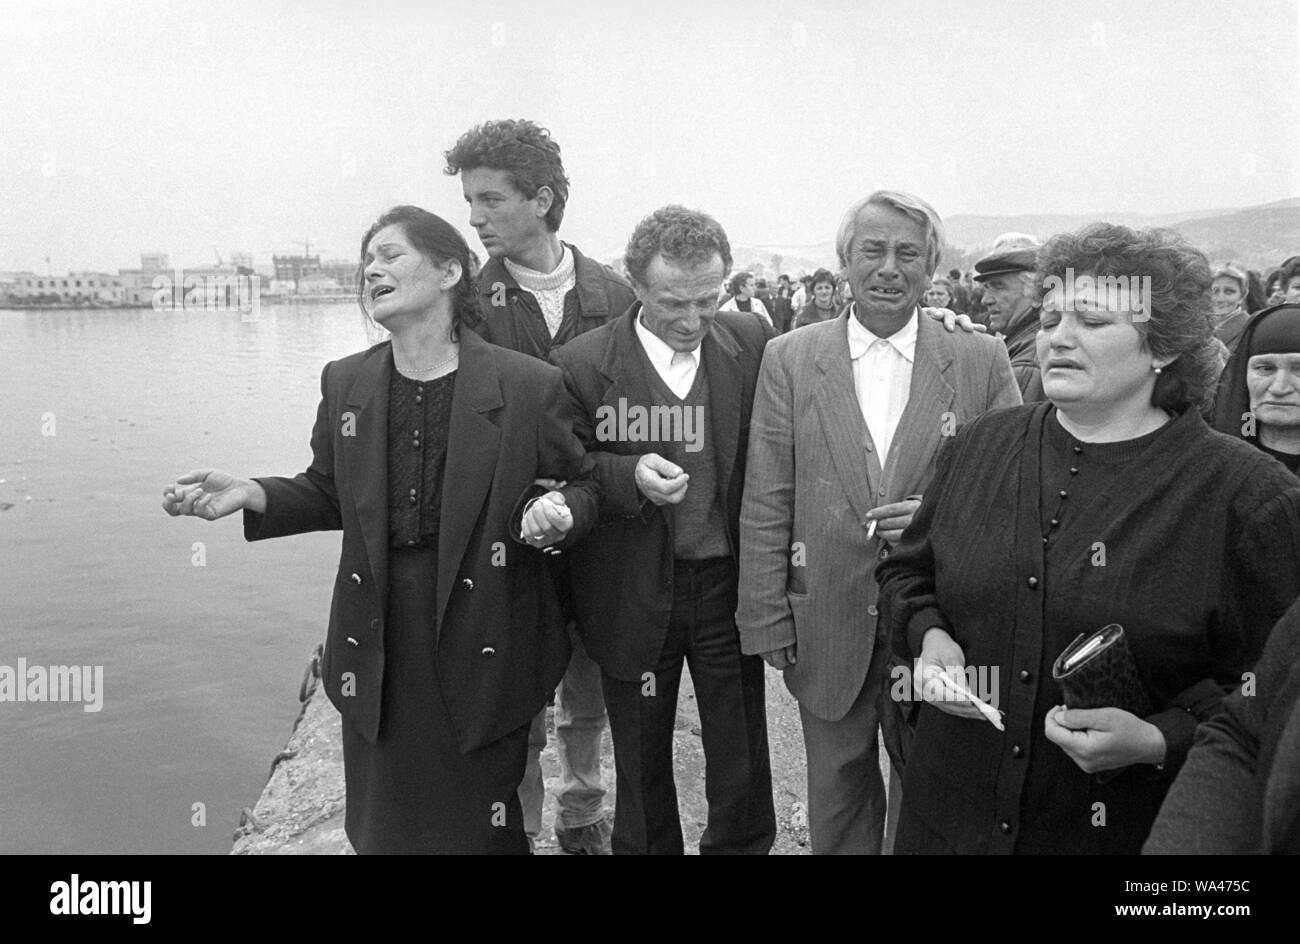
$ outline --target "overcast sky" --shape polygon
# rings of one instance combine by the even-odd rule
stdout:
[[[948,2],[701,0],[585,3],[303,2],[34,3],[0,0],[0,269],[65,270],[136,265],[141,250],[167,251],[175,264],[211,263],[213,250],[254,252],[259,264],[305,240],[329,257],[353,258],[365,227],[388,205],[409,201],[446,216],[473,239],[457,179],[443,176],[441,154],[465,128],[488,118],[529,117],[549,127],[561,146],[573,190],[561,235],[600,256],[617,252],[639,218],[662,203],[679,202],[712,212],[736,242],[786,246],[828,241],[846,204],[877,186],[911,190],[930,200],[942,214],[1129,211],[1154,213],[1255,204],[1300,195],[1300,18],[1296,0],[1254,0],[1244,3],[955,0]]]

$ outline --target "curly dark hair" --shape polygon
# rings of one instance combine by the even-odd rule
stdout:
[[[366,308],[365,259],[369,243],[379,231],[391,225],[399,225],[411,244],[427,258],[438,264],[453,260],[459,262],[462,272],[460,280],[456,285],[453,301],[452,338],[456,338],[461,325],[475,316],[477,307],[476,282],[468,244],[456,229],[441,217],[415,206],[401,204],[386,211],[368,229],[362,239],[358,275],[358,302],[366,318],[370,317]]]
[[[1178,414],[1191,407],[1204,411],[1213,397],[1219,366],[1210,301],[1211,272],[1207,257],[1173,230],[1163,228],[1135,229],[1108,223],[1093,223],[1073,233],[1055,235],[1041,248],[1036,259],[1038,303],[1042,302],[1045,281],[1063,281],[1069,268],[1077,275],[1150,277],[1150,309],[1147,319],[1133,321],[1142,343],[1155,357],[1172,359],[1155,379],[1151,402],[1155,407]]]
[[[738,295],[746,282],[755,277],[753,273],[747,270],[735,273],[730,280],[729,291],[733,296]]]
[[[542,187],[550,188],[553,196],[552,204],[544,219],[551,232],[558,231],[562,221],[569,192],[569,181],[564,171],[559,146],[551,137],[548,130],[527,119],[506,119],[485,122],[472,128],[461,136],[453,147],[444,153],[446,175],[454,176],[462,171],[485,167],[505,172],[513,186],[528,199],[534,198]]]
[[[825,283],[831,285],[834,289],[837,284],[836,278],[828,269],[822,268],[818,268],[811,277],[810,288],[814,288],[821,283]]]
[[[725,232],[717,221],[707,214],[677,205],[668,205],[653,212],[638,224],[626,247],[624,264],[629,280],[638,285],[645,287],[648,267],[655,256],[660,254],[667,261],[697,265],[707,264],[716,254],[722,258],[724,276],[730,271],[732,263],[731,249]]]

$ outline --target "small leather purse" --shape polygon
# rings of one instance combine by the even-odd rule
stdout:
[[[1092,634],[1080,634],[1056,659],[1052,668],[1052,675],[1062,688],[1066,708],[1077,709],[1112,707],[1122,709],[1142,718],[1154,712],[1154,707],[1127,642],[1122,626],[1113,623]]]

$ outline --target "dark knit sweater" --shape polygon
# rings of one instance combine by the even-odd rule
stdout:
[[[1269,630],[1300,591],[1300,490],[1286,471],[1249,445],[1209,431],[1198,413],[1189,410],[1149,436],[1125,443],[1086,444],[1058,526],[1042,541],[1069,469],[1073,443],[1057,423],[1050,402],[989,412],[962,430],[939,456],[935,480],[899,546],[876,570],[882,588],[880,613],[900,655],[914,659],[927,628],[941,626],[962,646],[967,665],[998,669],[997,695],[1007,731],[922,706],[906,766],[896,849],[901,852],[1137,852],[1190,745],[1198,718],[1211,715],[1257,657]],[[1049,668],[1065,644],[1112,621],[1124,626],[1140,670],[1159,710],[1145,719],[1162,730],[1167,746],[1164,770],[1135,765],[1102,785],[1042,734],[1047,709],[1064,701]]]
[[[1167,798],[1143,851],[1158,854],[1300,854],[1300,693],[1300,602],[1296,603],[1274,630],[1256,670],[1251,691],[1239,690],[1224,701],[1224,710],[1198,729],[1196,743]]]
[[[695,560],[731,555],[726,522],[719,503],[715,453],[708,427],[710,411],[708,378],[703,363],[697,368],[692,386],[684,399],[678,398],[664,382],[643,350],[642,365],[649,379],[654,406],[674,408],[681,412],[684,425],[686,411],[692,412],[691,427],[701,447],[698,451],[687,451],[685,441],[673,440],[663,443],[660,450],[662,455],[682,468],[689,476],[686,494],[680,504],[668,506],[673,519],[674,559]],[[678,432],[684,431],[684,426],[677,426]]]
[[[1258,448],[1266,454],[1276,459],[1284,465],[1293,473],[1300,474],[1300,454],[1283,452],[1266,446],[1260,443]]]

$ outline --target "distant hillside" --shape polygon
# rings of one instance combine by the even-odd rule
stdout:
[[[1166,226],[1177,230],[1216,262],[1234,261],[1261,272],[1300,252],[1300,197],[1246,208],[1227,208],[1166,214],[1104,213],[1081,215],[1042,214],[1017,216],[955,215],[944,220],[948,243],[940,264],[943,271],[953,267],[970,269],[975,260],[986,254],[998,235],[1008,232],[1025,232],[1045,239],[1056,233],[1075,230],[1090,222],[1103,221],[1138,227]],[[734,268],[764,273],[770,278],[782,272],[810,274],[822,265],[834,271],[837,266],[833,239],[820,244],[799,246],[759,246],[733,243]],[[621,273],[622,256],[605,260]]]
[[[772,279],[783,272],[795,276],[800,273],[811,274],[822,266],[834,271],[835,267],[834,242],[829,242],[823,245],[807,247],[767,247],[733,243],[731,247],[733,258],[733,271],[749,270]],[[623,257],[622,254],[601,260],[618,272],[623,273]]]
[[[999,234],[1012,231],[1030,233],[1043,239],[1055,233],[1077,229],[1090,222],[1103,221],[1138,227],[1167,226],[1179,232],[1216,262],[1232,260],[1262,271],[1300,252],[1300,197],[1247,208],[1194,211],[1175,214],[1151,215],[1127,213],[1103,213],[1083,215],[1034,215],[1001,217],[993,216],[957,215],[944,220],[950,246],[944,257],[943,268],[955,266],[965,269],[986,252]]]

